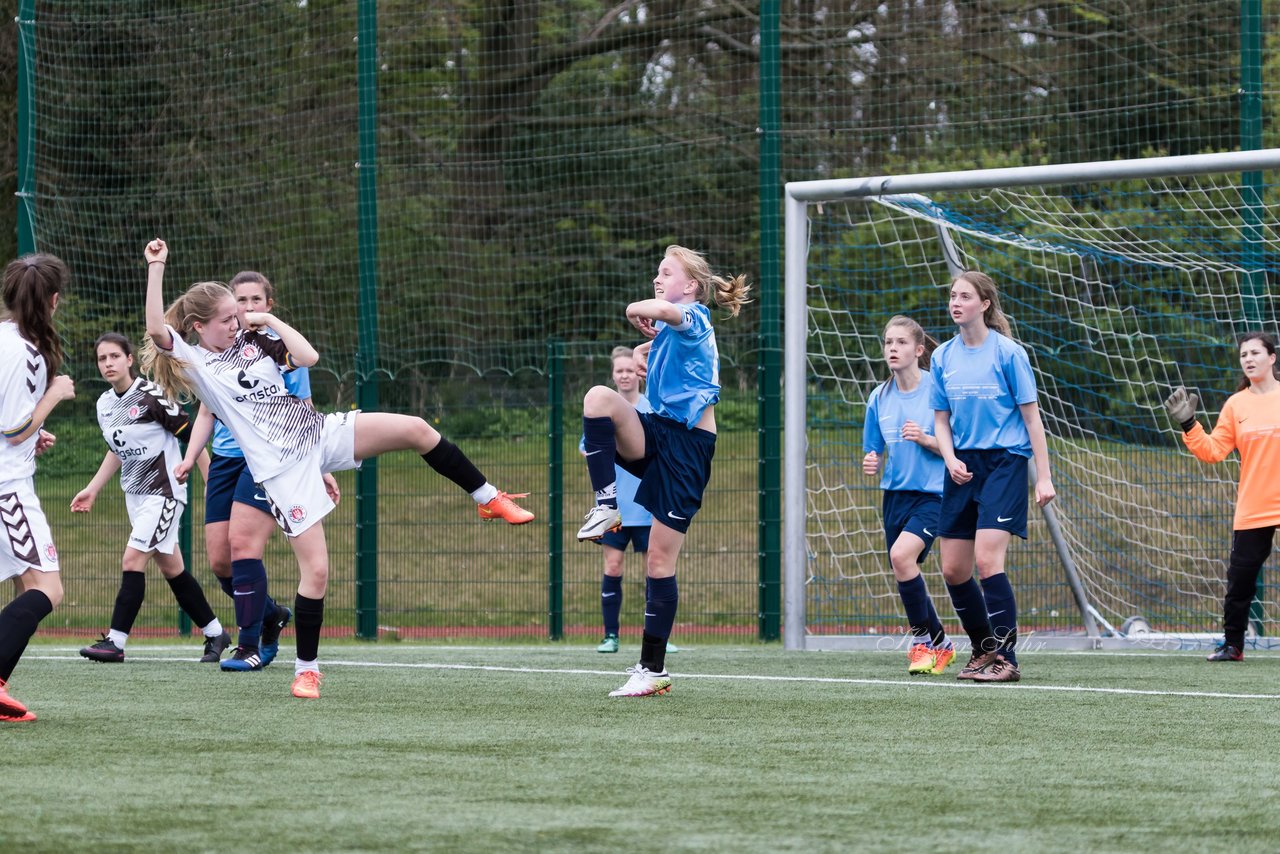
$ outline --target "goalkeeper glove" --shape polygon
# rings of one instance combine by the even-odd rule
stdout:
[[[1184,387],[1180,386],[1175,388],[1165,401],[1164,404],[1172,419],[1180,426],[1184,433],[1189,431],[1195,423],[1196,410],[1199,402],[1198,394],[1188,392]]]

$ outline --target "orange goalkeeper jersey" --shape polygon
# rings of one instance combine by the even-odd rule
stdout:
[[[1241,530],[1280,525],[1280,390],[1259,394],[1246,389],[1231,396],[1225,403],[1212,433],[1206,433],[1198,422],[1183,437],[1184,442],[1193,455],[1205,462],[1215,463],[1224,459],[1234,450],[1238,450],[1240,458],[1240,475],[1233,529]]]

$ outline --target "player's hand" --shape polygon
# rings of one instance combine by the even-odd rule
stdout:
[[[335,477],[330,473],[324,473],[322,478],[324,483],[326,492],[335,505],[339,504],[341,497],[340,489]]]
[[[877,474],[880,462],[878,454],[874,450],[866,453],[862,461],[862,466],[864,475],[873,476]]]
[[[633,358],[636,374],[641,381],[647,378],[647,362],[651,346],[651,342],[645,342],[633,349]]]
[[[1056,496],[1056,492],[1050,478],[1046,476],[1042,478],[1038,478],[1035,486],[1036,498],[1036,502],[1039,507],[1043,507],[1050,503]]]
[[[628,318],[633,325],[648,339],[652,339],[657,336],[657,331],[651,318],[644,316],[629,316]]]
[[[147,244],[144,250],[144,259],[149,263],[154,261],[163,262],[167,262],[168,250],[167,244],[159,238],[155,238]]]
[[[73,379],[66,375],[57,375],[49,384],[46,394],[54,394],[58,400],[69,400],[75,398],[75,387]]]
[[[966,465],[958,459],[947,465],[947,468],[953,482],[958,485],[962,485],[968,482],[973,478],[973,474],[968,470]]]
[[[1184,386],[1177,386],[1165,400],[1164,404],[1172,420],[1185,430],[1189,428],[1189,422],[1194,422],[1199,401],[1198,395],[1188,392]]]
[[[925,434],[919,425],[912,421],[908,420],[903,425],[900,432],[901,438],[905,440],[918,443],[924,438]]]
[[[77,493],[72,500],[70,507],[72,512],[85,513],[90,511],[96,499],[96,493],[86,488]]]
[[[56,436],[48,431],[41,429],[38,434],[37,442],[34,448],[34,454],[38,457],[53,447],[56,442]]]
[[[194,467],[194,463],[189,462],[185,459],[177,464],[173,471],[175,479],[180,484],[186,483],[191,471]]]
[[[247,328],[254,331],[268,327],[274,320],[273,315],[267,312],[251,312],[244,313],[244,322]]]

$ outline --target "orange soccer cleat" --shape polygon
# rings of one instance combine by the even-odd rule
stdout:
[[[528,497],[528,493],[512,494],[500,492],[492,500],[477,507],[479,516],[485,520],[502,519],[513,525],[520,525],[531,521],[535,518],[533,513],[518,506],[512,499]]]

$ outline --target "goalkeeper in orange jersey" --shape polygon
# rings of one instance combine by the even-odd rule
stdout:
[[[1206,433],[1196,419],[1198,396],[1182,387],[1175,388],[1164,403],[1171,417],[1182,429],[1185,446],[1201,461],[1215,463],[1224,459],[1234,450],[1239,452],[1240,472],[1223,612],[1224,641],[1208,657],[1208,661],[1242,661],[1244,637],[1250,605],[1255,595],[1259,573],[1272,548],[1273,535],[1280,522],[1280,404],[1280,383],[1276,371],[1276,340],[1269,334],[1254,331],[1239,338],[1238,353],[1243,376],[1236,393],[1226,400],[1212,433]]]

